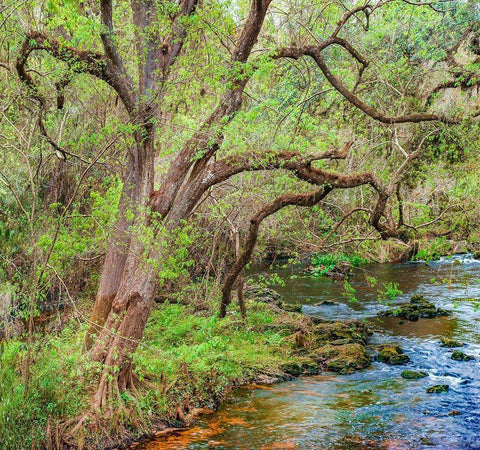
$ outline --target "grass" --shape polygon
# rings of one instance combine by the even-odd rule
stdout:
[[[332,271],[341,261],[345,261],[351,264],[352,267],[358,267],[362,265],[366,264],[370,261],[365,258],[358,255],[353,254],[349,255],[345,254],[322,254],[318,253],[313,256],[311,261],[314,268],[315,269],[313,273],[315,275],[324,275],[327,273]]]
[[[209,311],[197,312],[184,305],[173,303],[162,304],[153,311],[148,323],[144,340],[134,357],[136,371],[141,381],[140,395],[124,392],[122,397],[127,407],[123,415],[116,417],[107,427],[115,439],[151,431],[157,421],[180,422],[185,414],[197,407],[215,407],[228,390],[251,380],[258,374],[279,372],[282,366],[296,361],[293,355],[294,338],[290,333],[292,321],[303,320],[290,315],[274,312],[268,305],[251,302],[249,306],[248,325],[244,324],[236,311],[221,321]],[[80,351],[85,327],[73,319],[62,331],[52,335],[38,336],[34,345],[29,390],[25,397],[24,377],[27,352],[25,343],[17,338],[3,343],[0,355],[0,441],[5,448],[40,448],[47,440],[47,428],[55,429],[57,425],[79,416],[87,407],[99,368],[91,365]],[[97,440],[79,435],[77,445],[89,448],[102,445],[101,436],[97,436]]]

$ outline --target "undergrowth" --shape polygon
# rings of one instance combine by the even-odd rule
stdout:
[[[183,420],[183,415],[197,407],[215,407],[229,388],[252,380],[258,373],[278,373],[281,366],[295,360],[291,353],[294,343],[289,329],[293,316],[275,312],[267,305],[253,302],[249,305],[248,325],[244,323],[236,310],[221,321],[209,311],[196,312],[188,306],[172,303],[160,304],[152,313],[141,345],[135,355],[135,371],[139,378],[139,393],[126,392],[121,395],[127,409],[115,417],[116,423],[109,423],[108,429],[119,434],[112,439],[148,432],[160,420],[174,424]],[[47,429],[54,430],[78,416],[87,408],[99,368],[89,364],[85,356],[81,353],[84,325],[74,320],[60,332],[53,335],[38,336],[32,353],[34,357],[30,369],[29,389],[26,395],[24,382],[27,347],[23,339],[14,339],[2,343],[0,357],[0,441],[5,448],[40,448],[52,436],[47,436]],[[80,435],[77,445],[87,448],[101,447],[104,437],[86,435]]]
[[[358,267],[366,264],[370,262],[367,258],[354,254],[346,254],[336,253],[322,254],[318,253],[313,256],[311,261],[314,269],[313,275],[324,275],[329,272],[333,271],[338,264],[343,261],[347,262],[353,267]]]

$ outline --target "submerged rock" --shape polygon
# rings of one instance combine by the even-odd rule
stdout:
[[[448,392],[449,388],[449,385],[436,385],[426,388],[426,393],[443,393]]]
[[[341,303],[331,300],[324,300],[320,302],[318,302],[312,305],[313,306],[321,306],[325,305],[329,306],[338,305]]]
[[[406,379],[411,380],[415,380],[427,377],[428,375],[428,373],[422,371],[418,371],[406,370],[404,371],[402,371],[401,376]]]
[[[476,358],[474,356],[463,353],[462,351],[456,350],[455,352],[454,350],[451,356],[451,359],[458,361],[468,361],[473,360]]]
[[[403,349],[397,344],[382,344],[376,349],[378,350],[377,361],[392,365],[401,365],[406,363],[410,361],[409,355],[404,354]]]
[[[396,308],[388,310],[384,313],[385,316],[390,317],[397,317],[411,321],[416,321],[420,318],[432,318],[442,316],[448,316],[452,314],[451,312],[440,308],[436,308],[434,304],[428,301],[424,296],[418,294],[413,296],[412,296],[409,303],[401,304]]]
[[[452,348],[462,347],[466,344],[463,343],[450,338],[442,338],[441,341],[441,347]]]

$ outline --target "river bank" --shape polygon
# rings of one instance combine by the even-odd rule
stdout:
[[[152,431],[191,426],[200,411],[215,410],[233,390],[250,383],[274,384],[301,375],[313,375],[324,369],[346,374],[368,366],[371,358],[365,351],[369,329],[362,321],[367,308],[370,316],[387,311],[388,307],[355,275],[352,281],[363,301],[355,303],[345,297],[343,284],[326,277],[314,278],[304,274],[301,265],[276,270],[287,285],[275,287],[285,300],[266,289],[253,290],[248,301],[248,324],[243,323],[238,309],[234,306],[225,320],[219,320],[215,315],[216,301],[186,305],[179,302],[165,302],[156,308],[148,324],[143,344],[135,356],[136,372],[138,376],[138,393],[123,394],[117,406],[120,413],[113,418],[105,412],[98,413],[98,421],[87,425],[79,441],[68,441],[67,426],[84,412],[94,385],[97,366],[88,366],[80,350],[85,325],[74,316],[68,325],[56,333],[39,337],[34,359],[30,367],[30,385],[26,401],[24,391],[26,351],[21,339],[14,339],[3,345],[0,357],[0,375],[3,381],[0,398],[1,440],[9,447],[21,448],[44,445],[53,448],[62,444],[83,448],[125,447],[142,437],[152,436]],[[428,296],[450,285],[440,276],[424,293]],[[402,273],[414,278],[423,263],[412,263],[402,266]],[[381,279],[382,264],[358,270],[372,270]],[[451,273],[463,266],[452,262],[444,273]],[[407,324],[397,328],[405,330],[411,326]],[[386,318],[394,323],[398,318]]]
[[[186,306],[182,304],[165,302],[157,307],[150,318],[143,343],[135,355],[135,372],[138,378],[137,392],[122,393],[113,409],[97,412],[96,420],[86,424],[76,441],[69,440],[68,429],[84,412],[94,386],[98,367],[89,363],[80,351],[85,325],[73,317],[67,326],[55,333],[38,337],[33,359],[29,367],[29,388],[25,397],[24,385],[27,353],[21,337],[4,343],[0,355],[0,376],[3,382],[0,388],[0,441],[8,448],[55,448],[63,446],[82,448],[117,448],[129,446],[133,441],[151,434],[151,430],[160,430],[190,426],[199,412],[208,409],[216,410],[226,394],[239,387],[252,382],[270,384],[291,379],[295,376],[315,373],[328,366],[347,373],[370,364],[364,348],[369,332],[367,327],[359,321],[325,321],[282,309],[291,309],[269,290],[256,290],[248,303],[248,323],[243,321],[237,308],[233,307],[226,319],[220,320],[215,315],[216,303]],[[335,350],[330,347],[337,340]]]
[[[469,254],[428,263],[406,263],[368,266],[355,273],[350,283],[356,288],[358,301],[352,303],[341,296],[342,284],[325,277],[302,277],[302,267],[278,267],[277,272],[287,283],[275,287],[291,305],[302,304],[304,313],[338,320],[354,317],[360,320],[367,319],[376,331],[366,348],[373,355],[378,347],[387,344],[399,344],[408,358],[402,365],[390,365],[378,360],[366,369],[349,375],[326,373],[305,378],[301,377],[277,385],[240,390],[221,405],[217,413],[199,418],[196,425],[187,431],[159,439],[145,445],[147,449],[226,447],[271,448],[280,444],[294,448],[314,448],[322,442],[322,448],[425,448],[450,449],[475,448],[480,422],[476,400],[480,391],[478,364],[480,357],[480,313],[474,300],[480,295],[479,277],[480,263]],[[409,316],[414,320],[384,315],[388,311],[408,302],[411,297],[418,301],[420,295],[433,301],[439,308],[453,311],[453,315],[427,318]],[[378,278],[382,284],[396,280],[404,293],[389,306],[378,300],[363,280],[364,271]],[[456,350],[472,356],[477,360],[455,360]],[[465,345],[459,348],[449,348],[444,338],[456,340]],[[448,392],[429,393],[437,385],[449,385]],[[412,372],[423,372],[427,375],[417,379],[408,379]],[[430,308],[422,315],[431,317]]]

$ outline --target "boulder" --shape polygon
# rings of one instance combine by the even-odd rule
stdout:
[[[451,358],[452,360],[461,361],[466,361],[475,360],[475,357],[471,355],[468,355],[462,352],[462,351],[457,350],[452,352]]]
[[[290,304],[285,302],[283,297],[274,290],[270,288],[266,288],[258,286],[249,286],[245,291],[245,298],[248,300],[254,300],[258,302],[268,303],[288,312],[301,312],[302,308],[302,304]]]
[[[426,393],[430,393],[428,394],[435,393],[444,393],[448,392],[449,388],[449,385],[436,385],[426,388]]]
[[[442,338],[441,341],[441,347],[450,348],[452,348],[463,347],[465,344],[450,338]]]
[[[431,318],[451,315],[451,312],[440,308],[436,308],[434,304],[428,301],[424,296],[418,294],[413,296],[412,296],[409,303],[401,304],[396,308],[388,310],[384,313],[385,316],[390,317],[397,317],[411,321],[416,321],[420,318]]]
[[[404,353],[402,348],[397,344],[383,344],[376,348],[378,349],[377,361],[392,365],[401,365],[409,362],[410,360],[409,356]]]
[[[371,361],[363,345],[356,343],[348,343],[350,344],[338,345],[333,345],[327,344],[316,351],[316,356],[317,360],[322,361],[327,369],[342,374],[350,374],[357,370],[365,368],[370,365]]]
[[[418,371],[406,370],[401,372],[401,377],[402,377],[409,380],[415,380],[427,377],[428,373],[422,371]]]

